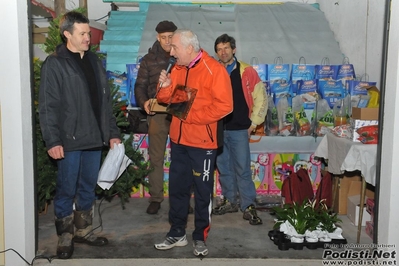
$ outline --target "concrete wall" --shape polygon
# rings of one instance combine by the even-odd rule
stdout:
[[[382,58],[382,48],[385,4],[386,0],[358,0],[344,1],[318,0],[320,7],[330,24],[330,28],[334,33],[343,54],[349,58],[351,63],[354,64],[355,70],[357,75],[361,75],[368,74],[369,81],[377,81],[380,85]]]

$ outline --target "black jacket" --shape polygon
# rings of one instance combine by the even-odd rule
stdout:
[[[148,53],[142,58],[135,85],[134,91],[137,104],[142,108],[145,102],[151,98],[155,97],[157,86],[159,80],[160,72],[164,69],[166,69],[169,62],[170,55],[165,52],[157,40],[150,49]]]
[[[39,94],[39,116],[42,135],[48,149],[58,145],[62,145],[65,151],[83,150],[97,148],[108,145],[111,138],[120,138],[119,128],[116,125],[116,120],[112,112],[112,100],[105,72],[101,62],[95,54],[89,51],[85,56],[88,56],[93,67],[101,102],[100,130],[91,104],[88,83],[84,74],[80,67],[68,51],[65,44],[62,44],[57,47],[55,52],[47,57],[42,66]]]

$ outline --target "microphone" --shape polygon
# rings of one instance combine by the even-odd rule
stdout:
[[[172,57],[171,58],[170,56],[169,63],[166,70],[166,74],[170,73],[172,67],[174,66],[176,62],[176,58]],[[159,85],[159,89],[163,88],[162,87],[163,82],[160,82]]]

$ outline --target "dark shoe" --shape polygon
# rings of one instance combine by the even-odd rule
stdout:
[[[73,239],[73,241],[77,243],[81,243],[86,244],[92,246],[104,246],[108,244],[108,239],[104,237],[97,237],[92,234],[88,237],[83,237],[75,236]]]
[[[214,208],[212,212],[213,212],[214,215],[223,215],[227,213],[229,213],[238,212],[238,208],[237,204],[233,204],[229,202],[226,198],[224,198],[220,205]]]
[[[193,208],[190,204],[189,206],[188,211],[189,214],[193,214],[194,213],[194,209]]]
[[[74,219],[74,223],[76,228],[75,235],[72,240],[76,243],[81,243],[86,244],[92,246],[103,246],[108,244],[108,240],[104,237],[98,237],[93,234],[92,218],[93,216],[92,210],[87,210],[89,211],[75,211]]]
[[[193,244],[194,250],[194,255],[197,256],[207,256],[208,254],[208,249],[204,241],[198,240],[194,240]]]
[[[159,202],[151,202],[149,206],[148,207],[146,212],[149,214],[157,214],[159,209],[160,209],[161,203]]]
[[[59,239],[59,241],[57,247],[57,251],[56,251],[58,259],[69,259],[72,255],[74,250],[74,246],[72,240],[72,235],[66,237],[67,239],[61,239],[64,237],[60,236]],[[68,238],[70,240],[67,240]],[[64,242],[66,243],[63,243]]]
[[[243,219],[248,220],[251,225],[260,225],[263,223],[260,217],[258,217],[256,209],[254,205],[249,205],[245,210],[243,215]]]
[[[73,241],[72,240],[74,232],[73,215],[68,216],[60,219],[56,218],[55,220],[55,224],[58,237],[57,252],[57,257],[60,259],[68,259],[72,256],[74,249]]]

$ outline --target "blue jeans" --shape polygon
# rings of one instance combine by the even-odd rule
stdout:
[[[256,195],[256,191],[252,176],[250,161],[250,151],[249,146],[248,131],[246,130],[224,130],[224,145],[222,149],[222,153],[217,156],[217,166],[219,173],[219,179],[223,194],[232,204],[236,204],[237,190],[238,190],[240,197],[240,207],[243,212],[251,204],[255,205]]]
[[[95,198],[95,190],[97,182],[101,159],[101,150],[97,151],[73,151],[64,153],[64,158],[57,161],[58,170],[56,188],[56,193],[54,199],[54,208],[55,216],[59,219],[63,218],[72,214],[73,210],[73,204],[75,201],[75,209],[79,211],[86,211],[91,209]]]

